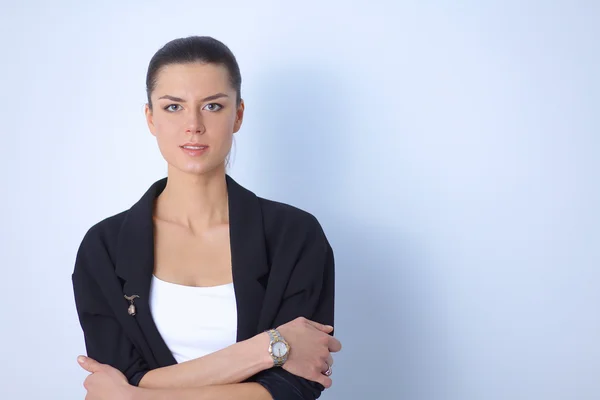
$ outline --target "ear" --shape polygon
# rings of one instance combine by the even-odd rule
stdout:
[[[241,127],[243,119],[245,107],[245,104],[243,99],[241,99],[240,104],[237,109],[236,112],[236,118],[234,126],[233,133],[234,133],[238,132]]]
[[[146,103],[144,109],[144,111],[148,127],[150,131],[153,136],[156,136],[155,127],[153,120],[153,113],[151,109],[150,108],[148,103]]]

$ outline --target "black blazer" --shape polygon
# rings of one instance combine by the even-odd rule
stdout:
[[[334,256],[330,245],[318,221],[311,214],[291,206],[261,198],[241,186],[227,174],[226,178],[229,201],[230,237],[233,281],[237,307],[237,341],[243,341],[261,332],[302,316],[324,324],[334,325]],[[153,184],[138,202],[130,209],[99,222],[87,232],[78,250],[72,279],[77,312],[84,335],[87,354],[102,363],[108,364],[122,371],[132,385],[137,385],[146,371],[175,364],[175,360],[156,327],[149,308],[148,298],[154,263],[153,212],[154,200],[166,187],[167,177]],[[280,368],[270,368],[248,379],[264,386],[276,400],[299,399],[317,399],[324,389],[322,385],[296,376]],[[129,303],[123,295],[139,295],[135,302],[137,313],[134,317],[128,314]]]

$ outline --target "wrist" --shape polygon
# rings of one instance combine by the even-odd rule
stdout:
[[[269,336],[267,332],[262,332],[253,338],[257,356],[257,361],[258,359],[262,370],[270,369],[274,366],[274,362],[268,350],[269,348],[270,340]]]
[[[282,335],[278,329],[271,329],[267,331],[269,338],[269,352],[275,367],[282,367],[285,363],[289,356],[290,348],[289,344]]]

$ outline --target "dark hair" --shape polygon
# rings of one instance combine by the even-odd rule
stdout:
[[[218,64],[226,67],[230,77],[230,82],[236,93],[236,102],[239,106],[241,99],[241,76],[238,64],[235,57],[229,48],[224,44],[218,40],[208,36],[190,36],[190,37],[174,39],[166,44],[154,54],[149,64],[146,79],[146,89],[149,107],[152,109],[151,94],[156,85],[157,75],[161,68],[169,64],[190,63],[196,62],[210,64]]]

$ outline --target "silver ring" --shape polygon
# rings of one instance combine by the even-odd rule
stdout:
[[[328,363],[327,366],[328,364],[328,369],[323,374],[328,377],[332,375],[332,368]]]

